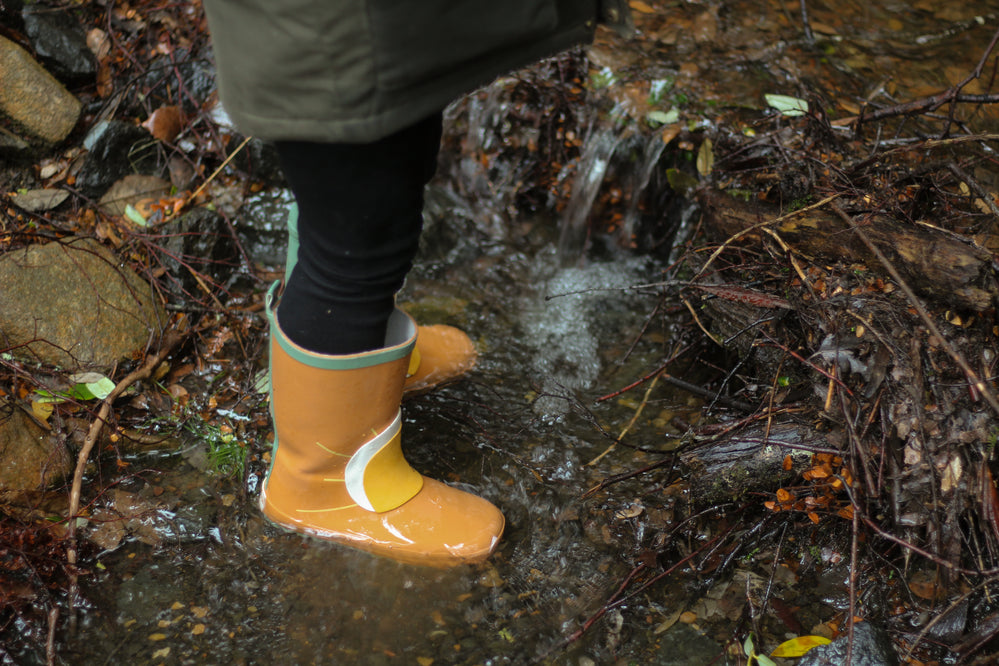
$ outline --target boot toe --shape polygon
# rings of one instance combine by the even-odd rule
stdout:
[[[477,352],[469,336],[464,332],[454,327],[445,325],[418,326],[417,346],[420,354],[420,365],[416,372],[407,379],[404,390],[407,396],[421,393],[456,380],[474,368],[477,358]]]

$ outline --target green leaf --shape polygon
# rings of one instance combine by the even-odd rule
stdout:
[[[768,105],[776,109],[782,114],[788,117],[796,117],[806,115],[808,108],[808,102],[799,98],[776,94],[765,94],[765,98]]]
[[[671,109],[668,111],[654,110],[649,112],[646,117],[647,122],[651,125],[655,126],[660,125],[666,125],[675,123],[679,121],[680,115],[678,109]]]
[[[746,638],[743,646],[744,652],[746,656],[752,658],[755,653],[755,649],[751,633]]]
[[[269,394],[271,389],[270,372],[266,370],[261,370],[254,378],[253,387],[256,392],[260,394]]]
[[[126,204],[124,215],[128,220],[141,227],[145,227],[148,226],[147,220],[130,204]]]
[[[47,403],[56,404],[66,402],[66,395],[62,394],[55,394],[49,391],[40,389],[36,393],[39,397],[33,400],[33,402],[37,402],[43,404]]]
[[[760,666],[777,666],[776,662],[775,662],[768,657],[764,655],[756,655],[756,660]]]
[[[78,383],[72,386],[69,391],[69,395],[80,400],[104,399],[115,389],[115,383],[107,377],[96,373],[85,373],[80,375],[76,375],[71,378]]]

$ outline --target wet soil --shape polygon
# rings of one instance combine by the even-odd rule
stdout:
[[[896,222],[924,222],[994,251],[994,140],[988,137],[928,149],[926,142],[994,132],[995,106],[973,102],[893,113],[900,104],[939,93],[964,80],[989,48],[999,4],[809,2],[807,22],[794,3],[634,2],[638,34],[628,41],[602,31],[587,57],[569,55],[497,83],[452,107],[439,178],[429,192],[426,247],[401,299],[424,323],[447,322],[470,331],[483,360],[467,381],[406,403],[406,454],[420,471],[481,493],[504,510],[510,527],[497,555],[487,565],[439,571],[408,567],[285,533],[265,523],[255,508],[270,438],[265,396],[254,389],[263,359],[262,290],[280,271],[285,191],[249,195],[224,180],[210,190],[217,206],[230,216],[252,262],[223,296],[227,314],[212,312],[213,303],[173,303],[202,321],[194,342],[173,357],[164,388],[120,408],[121,422],[176,441],[133,448],[109,440],[87,475],[85,533],[118,519],[94,516],[102,508],[126,514],[120,538],[84,547],[78,613],[68,613],[63,591],[41,593],[37,611],[22,603],[8,618],[5,659],[42,664],[52,606],[56,663],[166,663],[669,664],[746,663],[742,643],[749,632],[766,653],[791,636],[839,632],[852,614],[887,627],[896,644],[926,664],[990,658],[998,503],[990,475],[995,416],[979,393],[993,391],[995,344],[992,303],[971,314],[931,299],[928,312],[947,334],[935,337],[893,278],[873,263],[800,252],[763,231],[739,236],[709,214],[721,191],[749,227],[835,196],[851,220],[875,210]],[[728,495],[707,494],[694,452],[735,442],[747,421],[769,437],[772,419],[786,419],[824,437],[783,456]],[[248,462],[242,478],[215,470],[210,450],[225,437],[244,443]],[[764,94],[783,94],[808,101],[806,117],[788,118],[767,105]],[[951,339],[984,380],[981,392],[941,345]],[[988,68],[962,92],[988,95],[992,73]],[[705,265],[714,280],[686,292]],[[761,407],[755,415],[721,398]],[[884,118],[850,122],[863,112]]]

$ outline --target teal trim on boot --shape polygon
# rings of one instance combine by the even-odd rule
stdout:
[[[299,246],[298,223],[299,211],[297,202],[293,202],[289,210],[286,224],[288,232],[288,238],[286,259],[285,276],[284,281],[286,285],[293,269],[297,262]]]
[[[280,331],[274,308],[274,303],[280,282],[275,282],[268,291],[265,304],[272,339],[277,342],[288,355],[297,361],[310,367],[331,370],[342,370],[364,368],[396,360],[410,355],[415,347],[417,334],[417,326],[410,316],[396,308],[390,316],[386,334],[385,346],[378,350],[346,355],[325,355],[309,351],[293,343]]]

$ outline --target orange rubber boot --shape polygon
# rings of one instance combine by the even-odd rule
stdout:
[[[404,387],[405,396],[418,395],[458,379],[474,367],[477,357],[473,343],[463,331],[447,325],[418,326],[417,342]],[[299,246],[298,227],[298,204],[292,204],[287,218],[288,240],[284,281],[286,285],[297,260]]]
[[[271,329],[272,413],[276,430],[271,466],[259,501],[265,517],[282,527],[413,564],[445,566],[482,561],[494,551],[505,525],[501,512],[488,501],[420,475],[404,459],[401,448],[401,396],[418,328],[409,316],[397,310],[390,321],[385,348],[360,354],[339,356],[315,354],[293,344],[282,334],[271,307],[274,287],[268,297],[268,313]]]
[[[445,325],[433,325],[429,326],[417,326],[417,338],[404,386],[404,396],[409,397],[421,394],[448,383],[455,381],[473,368],[477,359],[477,353],[473,344],[468,335],[459,329]]]

